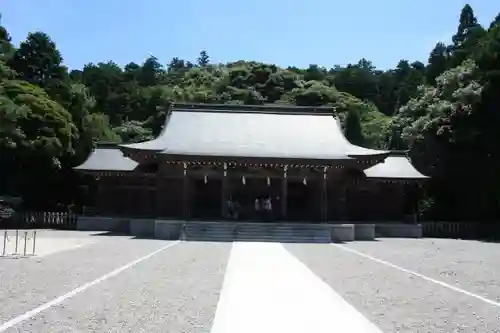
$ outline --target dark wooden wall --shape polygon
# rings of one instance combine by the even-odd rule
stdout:
[[[273,209],[277,218],[281,217],[281,205],[278,201],[283,200],[282,185],[284,178],[271,173],[271,183],[268,187],[266,176],[248,175],[244,186],[240,173],[228,174],[226,200],[223,195],[223,173],[219,170],[189,170],[184,177],[184,166],[170,165],[153,174],[115,174],[101,175],[96,179],[94,209],[102,215],[171,218],[200,218],[220,219],[223,215],[223,204],[231,194],[234,200],[241,200],[240,204],[247,210],[252,210],[252,203],[255,197],[270,195],[273,199]],[[361,173],[345,170],[335,170],[330,173],[325,181],[326,195],[326,209],[322,200],[323,179],[322,174],[313,174],[307,177],[307,185],[303,185],[303,175],[293,175],[287,179],[287,215],[285,220],[308,221],[380,221],[403,220],[408,206],[403,184],[397,183],[376,182],[362,177]],[[208,175],[206,185],[203,175]]]

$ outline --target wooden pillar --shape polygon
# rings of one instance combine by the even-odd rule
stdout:
[[[288,180],[287,175],[288,167],[289,166],[285,165],[284,170],[282,182],[281,193],[281,215],[283,220],[287,220],[287,210],[288,190]]]
[[[93,204],[95,208],[97,214],[102,214],[103,210],[103,202],[101,196],[101,179],[99,175],[98,174],[95,178],[95,194],[93,200],[94,200]]]
[[[415,218],[415,223],[418,222],[418,218],[420,210],[420,200],[422,196],[422,189],[420,185],[421,184],[416,183],[415,188],[415,193],[416,191],[415,198],[414,208]]]
[[[146,174],[141,177],[140,187],[141,186],[139,190],[138,191],[138,195],[142,197],[140,198],[141,202],[141,216],[147,216],[149,215],[148,206],[148,202],[149,198],[147,184],[148,184],[147,179],[148,181]]]
[[[183,214],[182,214],[184,219],[189,219],[189,205],[189,180],[187,172],[188,170],[187,165],[184,161],[183,166]]]
[[[418,206],[419,196],[418,190],[419,192],[418,184],[411,183],[407,183],[402,185],[404,196],[403,195],[404,201],[403,200],[405,218],[406,222],[417,223]]]
[[[159,165],[158,164],[158,169],[155,176],[155,196],[154,213],[155,217],[161,217],[162,214],[161,207],[163,207],[163,180],[164,182],[163,174],[163,170],[164,166],[163,165],[162,166],[160,161],[158,161]]]
[[[323,221],[327,221],[328,219],[328,207],[327,186],[327,167],[324,167],[323,171],[323,175],[321,197],[321,220]]]
[[[340,194],[339,192],[340,197],[339,204],[339,220],[343,222],[348,220],[347,207],[347,198],[348,184],[343,183],[339,188]]]
[[[227,196],[228,192],[228,188],[227,167],[227,163],[225,162],[224,161],[223,168],[222,182],[221,189],[221,215],[224,219],[228,216],[227,205],[228,198]]]

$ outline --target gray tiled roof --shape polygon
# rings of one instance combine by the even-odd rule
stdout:
[[[102,171],[132,171],[137,167],[138,163],[129,158],[124,156],[118,146],[114,147],[96,148],[84,163],[74,168],[74,169],[79,170]]]
[[[365,170],[364,171],[367,177],[372,178],[377,178],[382,179],[386,178],[401,179],[424,179],[429,178],[417,171],[406,156],[390,156],[385,159],[385,161],[375,165]]]
[[[123,156],[122,152],[116,147],[109,147],[105,148],[96,148],[85,162],[74,169],[78,170],[101,171],[132,171],[137,167],[138,163],[128,158]],[[385,161],[367,169],[364,171],[367,177],[371,178],[386,179],[426,179],[427,177],[416,170],[406,156],[388,156]]]
[[[246,111],[240,108],[238,111],[176,108],[171,113],[162,132],[158,138],[146,142],[122,145],[126,148],[157,151],[167,154],[200,156],[257,157],[318,159],[348,159],[355,156],[363,156],[384,154],[384,151],[363,148],[349,143],[344,136],[337,120],[331,113],[321,112],[304,114],[292,108],[293,112],[286,112],[286,108],[276,109],[264,112],[252,110]]]

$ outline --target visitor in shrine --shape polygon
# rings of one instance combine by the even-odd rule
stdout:
[[[271,220],[272,208],[272,203],[271,198],[272,197],[268,196],[263,200],[263,207],[264,217],[267,221]]]
[[[234,204],[232,200],[232,198],[229,198],[227,202],[227,206],[228,218],[233,220],[235,212],[235,208]]]
[[[257,220],[261,218],[261,203],[259,198],[255,198],[254,205],[254,214]]]
[[[242,207],[238,200],[233,203],[233,217],[236,221],[240,219],[241,211],[242,211]]]

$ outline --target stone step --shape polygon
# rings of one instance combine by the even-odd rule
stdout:
[[[221,232],[232,232],[235,230],[233,229],[216,229],[208,228],[204,229],[200,228],[186,228],[185,230],[189,231],[198,232],[212,231]]]
[[[307,242],[328,243],[331,241],[329,231],[322,226],[296,225],[262,224],[245,223],[241,224],[227,223],[212,223],[208,224],[198,223],[190,223],[186,225],[184,232],[184,239],[188,240],[225,241],[253,241],[286,242]]]
[[[328,234],[321,234],[313,233],[315,234],[311,234],[291,233],[293,234],[285,233],[251,233],[241,232],[243,233],[238,233],[235,235],[244,236],[259,236],[280,237],[330,237],[330,235]]]
[[[240,234],[240,233],[235,236],[237,237],[253,237],[274,238],[324,238],[326,239],[330,238],[329,235],[292,235],[272,234]]]
[[[292,242],[313,243],[331,243],[330,239],[326,239],[322,238],[321,239],[311,238],[288,238],[266,237],[237,237],[236,236],[235,241],[266,241],[273,242],[271,241],[278,242]]]
[[[201,230],[187,229],[186,232],[191,233],[211,233],[230,234],[237,233],[260,234],[285,234],[289,235],[296,234],[309,235],[326,234],[330,233],[327,231],[323,231],[309,230],[305,231],[301,230],[235,230],[211,230],[213,229]]]
[[[213,230],[209,229],[207,230],[185,230],[189,233],[213,233],[228,234],[232,234],[235,232],[232,230],[228,231],[224,230],[223,231],[219,230]]]
[[[300,231],[271,231],[273,230],[267,231],[253,231],[244,230],[236,232],[239,234],[262,234],[266,235],[266,234],[287,235],[329,235],[329,233],[327,232],[310,231],[306,232]]]
[[[231,235],[235,233],[232,231],[219,231],[209,230],[201,231],[187,230],[186,233],[191,234],[214,234]]]
[[[322,228],[303,228],[283,227],[242,227],[240,226],[235,229],[240,230],[288,230],[307,231],[327,231],[330,229]]]

